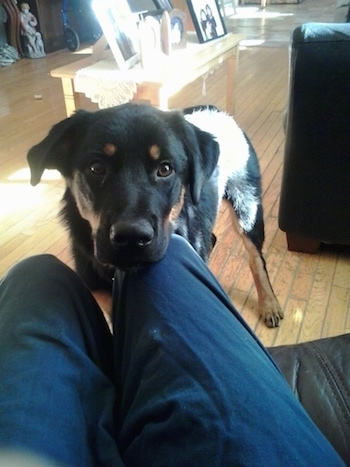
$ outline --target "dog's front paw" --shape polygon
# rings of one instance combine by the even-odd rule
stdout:
[[[271,328],[279,327],[281,321],[284,317],[284,313],[276,299],[272,301],[270,300],[264,303],[260,308],[260,313],[266,325]]]

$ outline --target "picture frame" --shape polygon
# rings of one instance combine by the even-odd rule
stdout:
[[[140,21],[139,26],[140,39],[141,57],[141,65],[143,69],[151,68],[155,66],[155,64],[159,57],[161,53],[161,41],[160,26],[159,21],[152,16],[146,16]]]
[[[175,50],[183,48],[186,46],[186,15],[181,11],[177,9],[172,9],[169,11],[170,23],[170,40],[172,49]]]
[[[227,34],[226,26],[220,12],[220,8],[217,0],[186,0],[189,11],[200,43],[204,43],[209,41],[214,40]]]
[[[123,71],[128,69],[140,61],[140,47],[137,23],[135,17],[131,11],[127,0],[118,0],[118,3],[114,0],[92,0],[92,6],[106,39],[115,59],[118,68]]]

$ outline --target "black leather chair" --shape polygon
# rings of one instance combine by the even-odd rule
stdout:
[[[284,162],[279,214],[279,226],[287,235],[288,248],[293,251],[316,252],[321,242],[350,245],[350,23],[306,23],[295,29],[291,39],[289,85],[289,94],[285,124],[286,136]]]
[[[304,407],[313,421],[333,446],[345,463],[350,466],[350,334],[312,341],[306,343],[269,348],[269,352],[284,375],[296,396]]]

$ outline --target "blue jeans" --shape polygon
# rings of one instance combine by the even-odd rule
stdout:
[[[336,466],[342,464],[333,449],[310,420],[264,348],[250,331],[202,260],[182,238],[173,236],[164,259],[137,272],[116,274],[114,288],[114,337],[110,334],[97,304],[75,273],[51,256],[39,256],[24,260],[11,269],[0,285],[0,447],[24,450],[69,466],[170,466],[212,467],[221,466]]]

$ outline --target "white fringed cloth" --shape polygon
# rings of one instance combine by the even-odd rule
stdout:
[[[84,93],[92,102],[97,103],[100,109],[116,106],[131,101],[137,89],[137,83],[130,80],[130,75],[129,73],[118,70],[114,60],[102,60],[92,65],[78,70],[74,79],[75,92]]]

